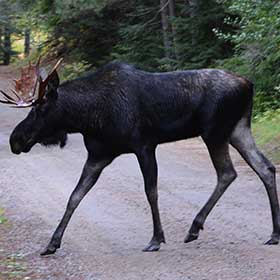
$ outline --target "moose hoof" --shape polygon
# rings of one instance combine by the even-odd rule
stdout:
[[[184,243],[188,243],[197,239],[198,239],[198,236],[200,235],[192,233],[188,233],[188,234],[184,240]]]
[[[55,246],[51,245],[52,246],[47,246],[47,248],[40,253],[41,256],[45,256],[54,254],[56,252],[57,248]]]
[[[150,243],[141,251],[146,252],[154,252],[159,250],[160,248],[160,243]]]
[[[280,238],[277,234],[277,236],[272,236],[271,239],[266,242],[265,245],[275,245],[279,244],[279,238]]]
[[[151,252],[158,251],[160,248],[160,244],[162,243],[166,243],[165,241],[164,232],[162,231],[160,232],[155,236],[153,236],[151,240],[147,246],[141,251],[146,252]]]

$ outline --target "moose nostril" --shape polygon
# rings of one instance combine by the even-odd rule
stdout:
[[[21,146],[19,142],[11,141],[10,145],[11,151],[15,154],[20,154],[21,152]]]
[[[20,140],[15,133],[13,133],[10,138],[10,148],[12,152],[12,153],[16,154],[20,154],[21,150],[21,141],[18,140]]]

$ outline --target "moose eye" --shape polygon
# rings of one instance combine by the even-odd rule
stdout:
[[[40,116],[44,116],[48,111],[49,106],[47,102],[47,100],[43,99],[41,103],[42,104],[39,104],[37,108],[37,112],[35,113],[42,115]]]

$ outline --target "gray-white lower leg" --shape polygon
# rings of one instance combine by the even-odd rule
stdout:
[[[220,198],[226,190],[236,177],[237,175],[233,167],[230,157],[228,149],[228,144],[224,144],[223,146],[219,148],[208,146],[209,151],[215,168],[217,173],[217,181],[218,179],[217,185],[214,191],[207,202],[199,212],[195,218],[187,235],[184,241],[186,243],[190,242],[197,239],[199,235],[199,231],[202,229],[206,219],[209,214]]]
[[[151,240],[148,245],[142,250],[146,252],[159,251],[161,243],[165,243],[164,233],[162,228],[158,206],[158,201],[157,178],[157,164],[155,154],[155,148],[145,147],[137,154],[137,156],[144,180],[146,196],[151,208],[153,223],[153,236]]]
[[[273,229],[272,233],[271,238],[266,244],[278,244],[280,239],[280,217],[279,204],[276,183],[275,172],[276,174],[275,168],[272,164],[257,148],[252,136],[249,128],[241,126],[237,128],[233,134],[231,139],[231,143],[239,152],[244,159],[252,168],[257,174],[260,178],[264,184],[269,199],[272,217]]]
[[[41,255],[47,255],[55,253],[58,248],[60,248],[62,238],[65,230],[75,210],[78,206],[81,201],[97,181],[104,167],[109,164],[112,160],[106,160],[98,162],[95,162],[89,159],[88,159],[85,165],[80,179],[75,189],[72,193],[69,199],[66,210],[61,221],[55,231],[48,245],[45,250],[41,252]]]

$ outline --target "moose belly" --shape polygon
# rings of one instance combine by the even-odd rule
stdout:
[[[158,141],[160,143],[170,142],[185,139],[194,137],[199,136],[200,132],[199,126],[197,122],[194,118],[188,117],[184,117],[174,120],[166,120],[162,121],[158,124],[153,127],[153,133],[155,137]]]

